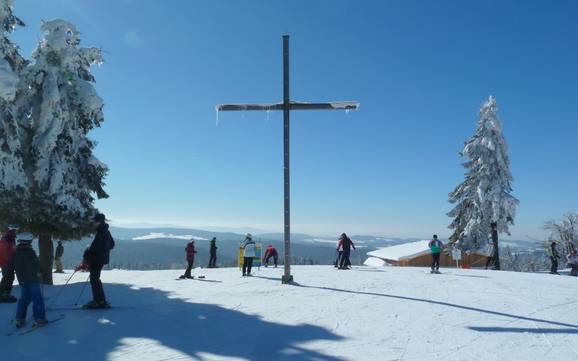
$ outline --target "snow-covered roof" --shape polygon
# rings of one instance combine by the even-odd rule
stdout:
[[[367,253],[368,256],[375,257],[388,260],[399,261],[414,258],[431,252],[428,246],[430,240],[420,240],[422,241],[413,242],[389,247],[381,248],[377,250]]]

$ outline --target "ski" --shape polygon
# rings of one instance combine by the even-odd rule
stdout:
[[[25,329],[17,328],[5,334],[5,336],[18,335],[18,336],[27,334],[32,332],[38,329],[42,328],[48,324],[56,322],[61,320],[66,316],[63,314],[58,317],[50,320],[47,320],[47,323],[42,325],[38,325],[34,324],[29,328]]]
[[[81,306],[73,306],[71,307],[61,307],[51,308],[47,310],[50,311],[75,311],[79,310],[88,311],[106,310],[113,309],[134,309],[137,307],[133,306],[113,306],[102,308],[85,308]]]
[[[181,280],[194,280],[195,278],[200,279],[205,279],[205,276],[193,276],[190,278],[180,278],[180,277],[174,280],[180,281]]]

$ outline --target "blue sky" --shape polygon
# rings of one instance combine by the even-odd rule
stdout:
[[[490,94],[496,96],[510,152],[515,196],[521,199],[512,238],[543,237],[542,222],[578,209],[578,21],[578,1],[242,1],[142,0],[15,0],[15,13],[28,25],[11,36],[28,58],[41,36],[39,28],[42,19],[62,18],[75,24],[83,34],[82,45],[102,47],[107,62],[94,70],[98,90],[105,102],[105,124],[90,135],[99,142],[96,153],[111,169],[106,181],[110,198],[96,203],[117,224],[168,224],[198,226],[249,227],[281,231],[283,219],[282,117],[281,113],[223,113],[217,127],[214,106],[219,103],[276,102],[282,99],[282,34],[291,34],[291,99],[305,101],[358,100],[361,110],[347,114],[336,111],[293,112],[292,121],[292,231],[331,236],[342,232],[407,237],[449,236],[447,195],[464,178],[459,155],[463,142],[473,134],[479,107]]]

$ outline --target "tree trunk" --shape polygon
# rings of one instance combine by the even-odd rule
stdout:
[[[53,285],[52,272],[53,262],[54,256],[52,239],[51,235],[47,234],[41,234],[39,237],[39,253],[40,269],[41,277],[40,279],[41,283],[46,284]]]
[[[492,231],[491,234],[493,245],[493,249],[494,252],[493,257],[493,269],[496,270],[500,270],[500,259],[499,254],[498,239],[497,224],[492,222],[491,227]]]

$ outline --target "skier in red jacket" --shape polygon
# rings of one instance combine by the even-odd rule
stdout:
[[[275,268],[277,268],[278,264],[278,253],[274,246],[273,245],[269,245],[266,250],[265,252],[264,259],[264,263],[265,267],[268,267],[268,262],[271,257],[273,258]]]
[[[0,282],[0,304],[5,302],[10,303],[17,301],[16,297],[12,296],[11,293],[15,276],[15,271],[13,263],[13,258],[15,250],[16,234],[19,227],[15,225],[10,225],[7,232],[4,234],[0,240],[0,266],[2,269],[2,279]]]
[[[188,266],[186,270],[184,275],[180,276],[181,279],[188,278],[193,278],[191,275],[191,271],[193,266],[194,260],[194,254],[198,252],[195,249],[194,243],[194,239],[191,239],[191,240],[187,245],[185,249],[186,253],[186,257],[188,264]]]

